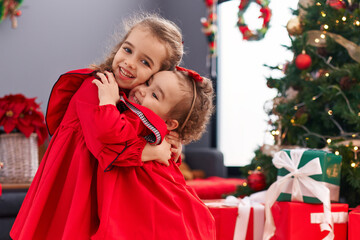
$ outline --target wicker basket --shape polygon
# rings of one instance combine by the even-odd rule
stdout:
[[[22,133],[11,133],[9,134],[0,134],[0,160],[3,164],[3,168],[0,171],[0,183],[11,184],[19,184],[30,183],[33,179],[38,168],[38,154],[37,135],[33,132],[30,137],[26,138]]]

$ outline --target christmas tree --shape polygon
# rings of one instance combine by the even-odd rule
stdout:
[[[301,147],[328,150],[342,157],[340,196],[340,200],[346,202],[351,206],[360,205],[360,167],[358,154],[360,145],[360,13],[359,0],[299,0],[299,9],[293,10],[294,18],[290,19],[287,25],[287,29],[291,40],[291,46],[284,46],[294,53],[293,61],[277,66],[267,66],[275,71],[283,71],[283,78],[267,78],[267,86],[277,90],[277,95],[273,100],[273,105],[267,111],[271,128],[271,133],[274,137],[274,145],[265,145],[257,150],[251,164],[240,169],[247,175],[253,175],[252,170],[261,171],[266,177],[266,187],[275,181],[277,169],[271,164],[272,154],[278,150]],[[238,195],[249,193],[249,186],[241,186],[238,190]]]

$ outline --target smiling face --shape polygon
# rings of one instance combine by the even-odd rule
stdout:
[[[166,123],[170,117],[168,114],[176,104],[180,102],[184,96],[184,92],[180,90],[179,79],[174,72],[168,71],[162,71],[157,73],[146,82],[143,84],[137,86],[130,91],[128,101],[133,102],[148,108],[163,119]]]
[[[147,81],[152,75],[160,70],[162,62],[167,58],[167,52],[166,45],[158,40],[150,31],[143,27],[140,26],[133,29],[122,45],[120,47],[116,54],[112,63],[112,68],[116,81],[121,88],[126,89],[131,89],[134,87]]]

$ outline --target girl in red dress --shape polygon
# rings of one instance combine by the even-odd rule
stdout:
[[[97,193],[97,176],[98,162],[122,161],[126,165],[140,165],[142,154],[146,143],[139,141],[127,144],[127,151],[122,153],[124,147],[120,145],[108,145],[100,139],[84,137],[96,135],[97,129],[86,128],[86,121],[95,119],[82,111],[82,104],[99,105],[97,89],[91,82],[94,78],[94,71],[113,71],[117,85],[125,91],[148,80],[153,74],[161,70],[171,69],[181,61],[183,50],[181,32],[174,23],[156,16],[145,16],[134,23],[125,36],[115,48],[106,61],[98,66],[94,66],[90,69],[75,70],[62,75],[53,87],[48,104],[46,119],[49,132],[53,136],[23,203],[10,233],[12,239],[52,239],[89,239],[99,228]],[[106,108],[103,113],[102,124],[106,125],[113,124],[112,119],[105,117],[112,114],[113,109]],[[161,139],[160,134],[156,139]]]
[[[139,166],[129,166],[122,161],[109,162],[100,160],[97,174],[98,188],[98,212],[100,223],[98,231],[90,239],[171,240],[210,240],[215,239],[215,222],[208,209],[197,196],[191,188],[186,185],[184,178],[178,167],[179,163],[172,160],[139,162]],[[138,141],[143,142],[147,140],[155,143],[155,138],[151,138],[165,129],[177,132],[186,143],[199,139],[204,130],[212,112],[213,91],[211,81],[198,75],[194,72],[179,67],[176,71],[164,71],[157,73],[145,83],[135,87],[130,91],[128,101],[124,95],[119,100],[119,93],[114,77],[106,71],[106,76],[99,73],[101,79],[92,81],[99,87],[100,106],[86,104],[79,106],[83,112],[82,116],[95,116],[94,119],[83,120],[88,129],[98,128],[97,135],[85,135],[85,142],[87,137],[100,139],[108,145],[124,145],[124,154],[127,150],[127,144],[132,144]],[[107,118],[113,120],[112,124],[102,124],[105,113]],[[162,144],[154,146],[153,151],[163,151]],[[115,104],[120,100],[117,108]]]

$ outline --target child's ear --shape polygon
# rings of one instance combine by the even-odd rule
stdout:
[[[167,126],[167,128],[169,131],[173,130],[177,128],[179,124],[177,120],[171,119],[167,119],[165,122]]]

